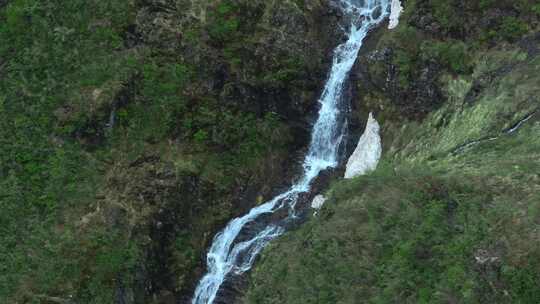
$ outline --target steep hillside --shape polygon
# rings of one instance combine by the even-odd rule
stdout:
[[[355,114],[362,122],[371,110],[382,125],[383,159],[377,170],[370,175],[349,180],[336,180],[326,194],[329,198],[322,210],[303,226],[267,248],[252,274],[250,286],[242,303],[540,303],[540,242],[540,99],[540,63],[539,6],[533,1],[416,1],[404,2],[406,10],[397,29],[393,31],[382,29],[375,31],[353,77],[358,85]]]
[[[330,65],[331,51],[342,39],[341,14],[332,0],[0,0],[0,303],[81,304],[165,304],[188,303],[198,279],[203,275],[205,254],[215,233],[231,219],[285,189],[299,170],[299,160],[304,155],[320,92]],[[335,180],[327,193],[329,199],[320,214],[264,251],[241,303],[539,303],[540,259],[540,137],[540,66],[539,5],[533,0],[407,0],[400,25],[392,32],[383,27],[371,33],[351,78],[351,134],[356,134],[371,110],[382,124],[384,156],[377,172],[349,181]]]
[[[336,26],[339,14],[324,1],[165,0],[65,1],[12,0],[0,2],[0,194],[0,303],[186,303],[203,268],[204,254],[214,233],[229,219],[268,197],[287,184],[296,170],[296,159],[305,147],[317,94],[322,83],[331,57],[330,51],[342,34]]]

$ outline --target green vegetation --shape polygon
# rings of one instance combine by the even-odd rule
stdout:
[[[132,266],[137,251],[131,242],[107,229],[93,229],[83,232],[75,227],[76,218],[92,200],[100,184],[98,159],[85,153],[85,143],[71,139],[78,136],[99,137],[88,123],[103,105],[101,100],[91,98],[93,89],[100,87],[103,96],[114,94],[120,83],[126,80],[132,72],[135,54],[121,50],[120,33],[133,17],[129,1],[50,1],[12,0],[0,13],[0,59],[0,73],[2,80],[0,87],[0,138],[2,145],[0,152],[0,203],[2,211],[0,218],[0,263],[2,268],[0,278],[0,299],[7,303],[45,303],[49,296],[72,296],[96,303],[113,296],[113,281],[123,279],[116,276]],[[101,16],[101,24],[92,18],[95,14]]]
[[[471,70],[469,66],[470,60],[467,45],[460,41],[451,41],[440,42],[424,41],[421,47],[422,55],[426,59],[434,60],[452,72],[458,74],[464,74]]]
[[[399,67],[399,75],[400,85],[405,88],[407,88],[411,82],[411,79],[415,78],[415,71],[417,71],[422,59],[420,55],[420,46],[417,42],[422,39],[421,33],[413,27],[407,26],[400,26],[393,34],[388,36],[387,41],[383,40],[381,44],[392,45],[396,50],[393,59],[394,64]]]
[[[223,43],[234,39],[234,34],[238,31],[239,25],[239,21],[236,16],[238,13],[238,9],[233,3],[229,1],[220,2],[217,7],[213,14],[209,15],[213,20],[208,26],[208,31],[212,39],[220,43]]]
[[[503,38],[509,41],[513,41],[520,38],[526,33],[527,33],[529,28],[525,22],[514,17],[505,17],[502,22],[500,28],[501,34]]]
[[[189,292],[201,271],[202,256],[215,230],[247,207],[243,199],[268,196],[273,183],[280,183],[287,160],[299,147],[305,121],[325,72],[324,57],[335,36],[321,24],[329,17],[321,2],[222,0],[209,1],[4,0],[0,9],[0,278],[0,303],[55,303],[70,299],[74,302],[108,304],[121,295],[141,303],[154,303]],[[500,133],[537,108],[539,59],[512,45],[493,49],[494,44],[511,45],[537,30],[540,8],[535,1],[472,1],[410,0],[398,30],[384,34],[379,46],[392,46],[401,92],[421,91],[416,82],[427,65],[435,65],[447,102],[420,122],[393,120],[399,110],[380,92],[372,91],[370,105],[385,106],[386,165],[372,176],[333,185],[330,202],[321,216],[278,244],[264,260],[272,261],[283,246],[307,251],[302,260],[287,254],[291,267],[272,262],[275,278],[267,277],[270,289],[286,282],[289,288],[266,294],[256,273],[250,303],[277,301],[295,303],[348,303],[358,295],[387,303],[402,292],[412,302],[433,302],[456,298],[465,301],[538,302],[537,290],[531,287],[538,281],[535,226],[538,221],[538,150],[536,117],[518,135],[475,146],[462,155],[449,156],[460,144]],[[433,28],[414,23],[414,7],[433,16]],[[499,260],[479,267],[473,258],[483,250]],[[310,234],[311,248],[298,245],[297,235]],[[357,215],[369,219],[350,234],[344,232],[358,223]],[[377,75],[385,78],[387,69],[379,65]],[[505,12],[499,19],[493,10]]]
[[[534,73],[540,65],[538,57],[526,59],[511,52],[488,54],[483,57],[494,69],[513,61],[521,62],[511,73],[501,76],[482,92],[474,104],[457,111],[461,107],[466,94],[451,95],[446,105],[430,115],[420,124],[412,122],[395,130],[400,135],[387,140],[384,160],[372,174],[350,180],[336,181],[327,192],[328,200],[320,213],[299,229],[290,233],[269,247],[252,275],[252,282],[243,303],[358,303],[358,298],[367,303],[539,303],[540,297],[537,286],[540,279],[540,247],[538,243],[538,220],[540,213],[540,141],[536,135],[540,130],[537,115],[513,135],[500,134],[538,107],[538,76]],[[449,148],[490,135],[501,135],[497,140],[484,142],[456,154]],[[490,71],[481,61],[474,71],[478,78]],[[386,137],[391,137],[393,125],[387,125]],[[513,96],[513,103],[507,100],[506,95]]]
[[[207,234],[239,211],[232,193],[251,186],[257,191],[271,180],[274,168],[266,163],[284,163],[292,140],[290,128],[279,114],[252,110],[242,104],[242,94],[225,101],[212,87],[215,66],[240,65],[237,52],[253,46],[245,43],[253,36],[262,8],[237,1],[215,1],[204,8],[205,22],[190,18],[187,24],[173,22],[200,14],[193,5],[180,12],[168,7],[147,7],[139,1],[59,1],[13,0],[0,9],[0,144],[0,303],[47,303],[71,299],[79,303],[111,303],[120,291],[146,304],[154,296],[139,285],[146,284],[138,275],[149,281],[172,280],[168,287],[175,292],[190,288],[202,261],[200,257],[208,242]],[[153,221],[161,208],[174,215],[174,225],[159,246],[151,242]],[[160,273],[151,278],[154,250],[161,250],[175,272],[168,277]],[[235,87],[237,79],[224,76],[224,87]],[[229,49],[230,57],[215,56]],[[285,62],[291,56],[280,54]],[[265,72],[255,75],[264,80]],[[160,293],[160,286],[150,292]],[[248,61],[256,66],[255,58]]]
[[[385,34],[379,41],[377,48],[381,50],[387,47],[393,50],[392,62],[398,69],[399,90],[404,95],[411,95],[408,91],[413,90],[422,72],[428,68],[435,71],[439,74],[469,75],[472,71],[472,62],[474,55],[480,51],[484,51],[501,42],[512,43],[539,29],[540,21],[535,11],[536,7],[535,1],[524,0],[520,1],[469,1],[465,2],[450,0],[415,0],[407,3],[399,25],[395,30]],[[386,73],[385,69],[374,67],[371,74]],[[434,62],[439,67],[434,67]]]
[[[533,5],[531,8],[531,11],[534,13],[538,16],[540,16],[540,4],[535,4],[537,5]]]
[[[307,224],[270,247],[252,276],[253,282],[244,303],[357,303],[359,298],[365,303],[447,303],[453,301],[464,303],[536,303],[540,298],[536,285],[540,277],[538,266],[539,246],[532,243],[535,237],[535,223],[540,207],[537,194],[519,203],[489,185],[493,180],[465,174],[450,174],[441,176],[441,172],[402,167],[394,170],[388,165],[383,165],[372,175],[334,185],[329,193],[329,200],[323,212]],[[535,210],[527,216],[523,210]],[[518,188],[506,188],[510,192]]]
[[[506,0],[500,1],[488,0],[461,2],[458,0],[428,0],[426,1],[417,1],[420,5],[425,7],[432,11],[436,20],[447,34],[455,37],[464,38],[472,34],[473,36],[482,35],[489,32],[495,33],[489,38],[493,40],[505,40],[512,41],[528,31],[527,23],[535,23],[534,18],[536,3],[534,0],[526,0],[514,1]],[[503,20],[492,20],[489,25],[480,23],[476,23],[482,18],[494,18]],[[507,15],[502,18],[498,17],[494,17],[498,9]],[[499,31],[509,31],[513,34],[505,33],[494,34]]]
[[[524,1],[511,4],[503,1],[465,2],[465,16],[476,4],[487,10],[508,5],[520,12],[518,17],[502,18],[493,37],[479,43],[472,42],[484,29],[460,36],[464,21],[454,15],[455,6],[452,1],[410,1],[404,19],[411,18],[410,6],[438,5],[428,10],[442,19],[446,33],[434,33],[402,21],[395,31],[381,34],[376,51],[392,48],[391,64],[399,70],[398,81],[406,95],[411,88],[425,90],[427,85],[416,81],[429,66],[436,65],[442,68],[435,81],[443,93],[444,102],[420,120],[411,119],[401,104],[393,102],[389,92],[375,85],[362,99],[368,111],[374,111],[383,127],[383,160],[375,172],[350,180],[336,180],[326,192],[328,200],[320,213],[310,218],[305,225],[290,233],[268,247],[251,275],[250,284],[242,299],[245,304],[280,303],[539,303],[540,261],[539,229],[540,203],[540,142],[537,135],[540,130],[538,110],[540,56],[513,45],[538,25],[537,21],[521,26],[531,16]],[[365,63],[377,83],[386,83],[389,73],[381,60]],[[532,113],[536,113],[513,134],[504,133]],[[538,41],[532,41],[530,47],[538,47]],[[506,43],[491,47],[494,41]],[[467,147],[463,145],[476,141],[480,142]]]

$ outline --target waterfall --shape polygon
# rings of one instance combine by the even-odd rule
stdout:
[[[348,32],[347,41],[337,47],[334,52],[333,64],[322,94],[319,100],[320,108],[318,116],[313,128],[310,145],[303,164],[303,173],[300,179],[285,192],[275,197],[271,200],[250,210],[246,215],[236,218],[229,222],[225,228],[215,236],[207,255],[207,272],[198,285],[192,300],[192,304],[212,304],[216,298],[221,285],[231,276],[240,275],[249,270],[260,251],[271,241],[285,232],[284,224],[295,219],[295,205],[299,195],[310,190],[310,184],[319,174],[324,169],[337,167],[339,159],[338,153],[342,143],[345,120],[340,110],[344,85],[355,62],[363,41],[370,29],[381,22],[389,13],[389,0],[340,0],[341,9],[350,21],[350,28]],[[286,208],[290,211],[287,218],[280,220],[269,221],[267,215]]]

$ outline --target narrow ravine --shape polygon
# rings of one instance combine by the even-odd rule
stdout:
[[[225,281],[244,273],[251,268],[255,259],[262,249],[271,241],[285,232],[285,227],[297,218],[295,207],[300,194],[310,191],[310,184],[323,170],[337,167],[339,163],[339,151],[342,144],[344,132],[346,128],[346,119],[341,110],[345,102],[342,95],[344,86],[350,71],[356,60],[364,39],[370,29],[377,25],[389,15],[389,0],[341,0],[339,4],[350,23],[346,41],[335,49],[332,68],[319,101],[320,107],[318,117],[313,128],[309,149],[303,163],[303,172],[300,179],[292,185],[290,189],[267,202],[252,209],[245,215],[230,221],[224,229],[215,236],[207,255],[207,273],[199,282],[192,300],[192,304],[211,304],[219,298],[220,288]],[[287,215],[283,218],[277,219],[268,216],[284,210]]]

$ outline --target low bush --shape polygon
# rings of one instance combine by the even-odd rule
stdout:
[[[499,31],[502,38],[509,41],[514,41],[518,39],[528,32],[528,28],[527,24],[523,21],[517,18],[513,17],[504,17]]]
[[[430,41],[428,40],[423,42],[421,47],[424,60],[434,60],[440,64],[441,64],[454,73],[459,74],[471,72],[470,57],[468,53],[468,49],[466,44],[460,41]]]

